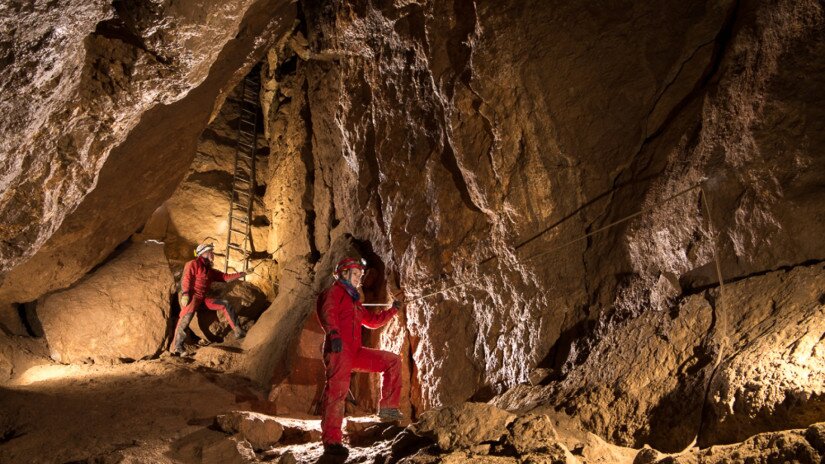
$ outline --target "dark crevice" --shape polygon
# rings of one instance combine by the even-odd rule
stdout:
[[[313,135],[311,110],[309,104],[309,94],[308,83],[305,79],[302,88],[304,101],[301,110],[301,117],[305,124],[306,132],[306,137],[301,149],[301,157],[306,171],[305,180],[305,187],[302,198],[302,205],[306,213],[305,218],[305,222],[307,229],[307,237],[310,249],[308,259],[311,264],[315,263],[321,258],[321,254],[317,247],[315,240],[315,228],[316,212],[314,208],[314,197],[315,167],[312,143],[312,133]]]
[[[229,172],[220,170],[211,170],[213,171],[197,172],[192,173],[184,180],[188,183],[193,183],[206,188],[217,190],[223,192],[231,192],[232,188],[233,174]]]
[[[36,301],[33,302],[14,304],[15,305],[18,316],[28,335],[32,337],[38,337],[37,332],[34,328],[40,326],[39,320],[36,317],[36,311],[30,311],[36,320],[31,321],[26,307],[36,306]],[[40,328],[40,332],[42,335],[42,328]]]
[[[799,267],[810,267],[825,263],[825,259],[811,259],[799,263],[780,266],[733,277],[725,277],[724,284],[727,285],[752,278],[766,275],[774,272],[783,271],[787,272]],[[682,292],[680,298],[685,298],[689,296],[699,294],[709,290],[719,288],[719,282],[712,282],[714,283],[692,287],[686,287],[686,290]]]
[[[450,141],[446,139],[441,155],[442,164],[449,172],[457,188],[461,198],[469,210],[480,213],[482,212],[481,208],[476,205],[471,196],[469,187],[465,180],[454,151]]]
[[[103,259],[86,273],[86,277],[92,274],[102,267],[109,263],[122,254],[125,250],[129,248],[132,243],[131,239],[129,238],[119,244]]]
[[[159,16],[160,12],[153,10],[142,2],[130,2],[126,0],[116,0],[112,2],[112,6],[116,13],[114,17],[98,24],[95,31],[96,35],[109,39],[118,40],[150,55],[161,64],[168,65],[172,63],[171,59],[162,55],[157,51],[150,48],[140,33],[139,21],[145,21],[149,18]]]

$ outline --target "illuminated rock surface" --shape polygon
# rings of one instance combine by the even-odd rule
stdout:
[[[119,279],[110,262],[83,277],[136,231],[138,240],[163,240],[173,274],[190,258],[192,245],[211,235],[219,243],[225,213],[237,106],[230,89],[260,60],[262,133],[254,217],[255,260],[264,263],[251,281],[271,302],[242,342],[198,348],[196,357],[134,363],[137,374],[151,364],[192,365],[193,370],[232,394],[208,418],[227,410],[309,413],[317,399],[319,333],[311,329],[316,295],[330,284],[334,262],[347,255],[367,257],[375,280],[364,287],[368,302],[384,302],[399,290],[408,302],[402,316],[364,339],[370,344],[399,353],[404,363],[403,411],[421,421],[424,438],[413,429],[353,449],[352,462],[724,462],[737,460],[819,462],[825,416],[825,15],[820,1],[607,2],[589,6],[553,1],[143,3],[128,6],[63,2],[60,16],[39,4],[1,8],[0,378],[19,382],[53,366],[42,358],[49,332],[83,333],[84,324],[56,308],[28,303],[56,298],[52,291],[80,292],[94,278]],[[317,460],[318,444],[280,442],[251,456],[244,441],[204,428],[153,449],[153,463],[171,459]],[[458,415],[428,425],[427,414],[491,401],[508,420],[492,437],[445,439],[437,430],[475,430],[496,424]],[[351,411],[374,412],[378,376],[357,375],[351,386],[358,405]],[[19,458],[45,435],[21,435],[25,418],[11,420],[5,452]],[[100,450],[61,455],[62,462],[111,455],[119,435],[108,435]],[[43,323],[46,339],[30,338],[41,310],[61,320],[59,328]],[[111,305],[84,298],[101,315]]]
[[[161,244],[134,244],[70,289],[50,294],[38,302],[37,314],[53,359],[59,363],[107,362],[133,361],[154,356],[164,349],[170,312],[170,302],[173,297],[174,282]]]

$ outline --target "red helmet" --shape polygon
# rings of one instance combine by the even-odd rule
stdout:
[[[334,274],[339,277],[343,271],[356,268],[363,270],[366,268],[366,261],[363,259],[358,259],[350,257],[346,257],[338,262],[335,268]]]

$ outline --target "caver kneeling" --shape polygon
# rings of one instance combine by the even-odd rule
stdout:
[[[186,336],[185,332],[196,312],[202,306],[210,310],[223,312],[236,337],[241,338],[245,336],[245,332],[241,326],[234,310],[227,300],[206,297],[211,285],[215,281],[227,282],[244,277],[247,273],[226,274],[213,268],[214,252],[214,246],[210,244],[204,244],[197,247],[195,251],[196,258],[185,265],[181,282],[181,295],[180,299],[181,311],[176,328],[171,351],[175,356],[184,353],[183,345]]]

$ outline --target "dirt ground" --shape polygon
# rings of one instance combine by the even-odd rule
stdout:
[[[260,399],[247,382],[201,366],[190,359],[172,357],[118,365],[47,365],[34,367],[22,375],[15,385],[0,388],[0,463],[70,463],[74,462],[105,463],[149,463],[200,462],[194,441],[208,442],[211,434],[221,439],[226,435],[206,429],[218,414],[235,409],[246,409]]]
[[[249,381],[203,366],[194,359],[165,356],[159,359],[114,365],[66,365],[44,364],[27,369],[12,385],[0,386],[0,463],[53,464],[109,464],[226,463],[249,462],[233,452],[234,444],[228,435],[212,426],[216,416],[234,410],[260,411],[267,409],[264,397]],[[319,441],[304,443],[294,442],[258,454],[254,460],[258,462],[280,462],[282,455],[289,453],[299,463],[322,462],[323,449]],[[387,447],[389,440],[359,448],[354,446],[347,462],[366,462]],[[284,424],[310,430],[320,437],[320,421],[314,416],[281,420]]]

